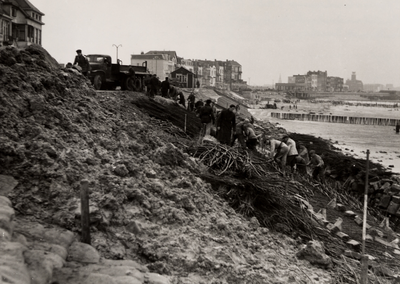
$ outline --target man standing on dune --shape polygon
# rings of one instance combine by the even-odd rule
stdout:
[[[220,115],[217,121],[217,138],[220,143],[228,145],[231,145],[232,135],[234,134],[236,125],[236,116],[234,112],[235,108],[236,108],[235,105],[230,105],[230,107],[221,111]]]

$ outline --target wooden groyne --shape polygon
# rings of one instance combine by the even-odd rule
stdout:
[[[394,126],[398,123],[400,123],[400,119],[384,118],[361,117],[341,116],[330,115],[312,114],[288,113],[276,113],[272,112],[270,117],[281,119],[290,120],[313,121],[320,122],[339,123],[356,124],[373,125],[390,126]]]

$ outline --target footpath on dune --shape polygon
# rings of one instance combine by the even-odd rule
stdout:
[[[56,61],[42,48],[34,45],[22,50],[11,47],[0,48],[0,275],[5,283],[259,283],[339,283],[346,280],[354,284],[359,264],[357,257],[344,256],[345,250],[356,251],[354,247],[328,230],[301,194],[306,192],[311,197],[313,188],[309,181],[288,179],[270,165],[255,167],[266,174],[261,180],[238,176],[218,176],[188,149],[193,149],[200,126],[196,117],[175,104],[158,99],[152,102],[141,93],[125,92],[95,92],[87,79],[74,69],[60,69]],[[89,181],[90,199],[91,245],[80,242],[80,188],[83,181]],[[239,199],[241,194],[249,190],[271,206],[266,208],[254,203],[245,210],[240,210],[231,201]],[[392,281],[397,275],[375,268],[370,276],[381,281]],[[287,229],[292,223],[283,224],[284,220],[302,220],[295,229]],[[277,217],[275,212],[298,212],[298,216]],[[259,197],[263,185],[272,189],[267,195]],[[271,131],[285,132],[270,125],[263,125]],[[314,239],[303,232],[312,232],[314,227],[317,232]],[[282,204],[286,204],[295,211],[283,211]],[[329,240],[326,252],[322,240]],[[274,200],[285,196],[291,201]],[[262,216],[260,212],[269,212],[270,216]],[[326,190],[320,186],[318,192]]]

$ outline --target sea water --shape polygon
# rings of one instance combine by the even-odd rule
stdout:
[[[278,125],[290,132],[302,134],[306,134],[330,140],[334,146],[342,150],[343,153],[359,158],[366,159],[368,150],[370,151],[369,160],[373,162],[382,164],[394,173],[400,173],[400,135],[395,133],[394,126],[362,125],[354,124],[319,122],[292,120],[283,120],[271,117],[269,111],[257,110],[249,110],[256,119],[265,120]]]

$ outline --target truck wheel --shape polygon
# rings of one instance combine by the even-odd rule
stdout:
[[[100,74],[96,74],[93,80],[93,85],[95,90],[101,90],[103,86],[103,76]]]
[[[125,80],[125,85],[123,89],[124,89],[131,91],[136,91],[135,84],[135,78],[129,77],[128,76]]]
[[[140,79],[136,79],[135,81],[135,85],[136,91],[140,91],[142,87],[142,84]]]

